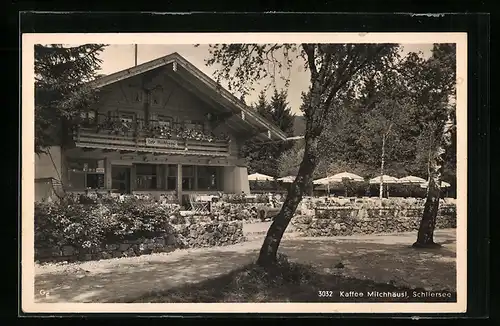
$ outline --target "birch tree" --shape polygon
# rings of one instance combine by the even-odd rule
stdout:
[[[253,83],[270,78],[272,82],[281,76],[289,84],[289,71],[295,61],[299,59],[309,73],[309,86],[303,111],[306,122],[306,129],[304,139],[304,152],[295,181],[291,184],[282,208],[275,218],[268,231],[260,252],[257,263],[262,266],[270,266],[276,262],[277,251],[283,235],[308,185],[312,182],[313,174],[320,158],[318,150],[319,140],[331,113],[335,109],[334,102],[340,92],[355,86],[365,74],[370,73],[389,63],[399,47],[393,44],[304,44],[218,44],[210,46],[210,56],[206,63],[210,65],[219,64],[223,67],[215,71],[216,81],[226,80],[230,91],[238,91],[241,95],[253,90]]]
[[[406,127],[411,123],[410,119],[411,115],[414,111],[411,101],[408,101],[408,97],[407,86],[401,73],[389,66],[383,73],[373,77],[373,88],[367,95],[367,100],[363,102],[368,102],[367,112],[362,115],[361,130],[357,144],[368,152],[379,153],[380,178],[379,189],[379,196],[382,203],[384,188],[384,179],[383,177],[386,173],[386,163],[388,159],[394,161],[402,158],[399,153],[405,150],[401,147],[407,144],[401,143],[399,135],[405,131]]]

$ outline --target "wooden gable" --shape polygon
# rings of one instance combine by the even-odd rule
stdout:
[[[115,106],[141,109],[139,104],[148,101],[148,109],[157,114],[169,112],[180,119],[203,119],[210,123],[214,121],[225,124],[234,134],[244,137],[256,137],[261,140],[267,140],[272,139],[283,140],[287,137],[279,128],[262,117],[217,84],[209,77],[203,73],[176,53],[172,54],[102,78],[94,82],[94,86],[115,90],[110,92],[113,100],[105,99],[101,105],[111,107]],[[124,86],[128,84],[138,86]]]

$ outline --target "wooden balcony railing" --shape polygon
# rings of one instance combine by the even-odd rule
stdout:
[[[215,135],[206,131],[184,128],[182,124],[162,124],[155,121],[151,121],[147,124],[140,120],[132,122],[113,120],[109,119],[102,123],[97,125],[81,125],[76,128],[73,137],[76,147],[123,151],[168,154],[196,155],[215,156],[229,156],[230,150],[230,139],[225,135]]]

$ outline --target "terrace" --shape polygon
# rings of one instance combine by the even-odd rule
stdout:
[[[129,119],[107,117],[103,122],[95,123],[84,121],[73,131],[73,138],[76,147],[91,149],[101,149],[106,151],[139,152],[165,154],[197,155],[217,157],[226,157],[230,155],[230,138],[224,134],[215,134],[204,129],[202,125],[196,125],[188,128],[184,123],[168,121],[146,121],[142,119],[133,118]]]

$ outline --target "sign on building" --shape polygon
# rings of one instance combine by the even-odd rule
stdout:
[[[174,147],[178,147],[178,142],[175,140],[166,139],[146,138],[146,146],[155,146]]]

